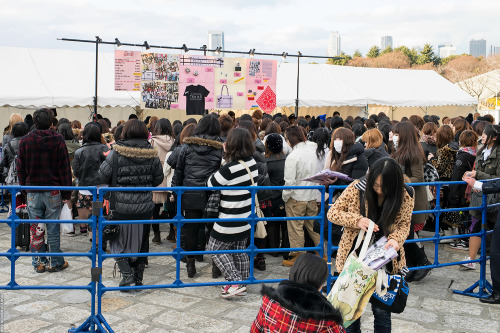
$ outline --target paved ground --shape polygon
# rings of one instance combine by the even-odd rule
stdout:
[[[163,290],[150,290],[130,293],[108,292],[103,299],[103,314],[116,332],[248,332],[261,303],[260,286],[250,285],[248,296],[222,300],[219,287],[203,287]],[[434,270],[421,282],[412,284],[408,305],[403,314],[393,316],[393,332],[500,332],[500,306],[485,306],[476,299],[453,294],[452,289],[464,289],[478,279],[479,271],[461,271],[454,266]],[[90,314],[90,295],[87,291],[49,290],[23,290],[19,291],[1,291],[4,309],[4,332],[16,333],[21,332],[66,332],[71,327],[80,325]],[[17,261],[16,282],[23,285],[87,285],[90,280],[90,261],[85,258],[66,258],[70,264],[69,268],[61,272],[37,274],[31,267],[29,258],[21,258]],[[145,284],[158,284],[171,283],[175,276],[175,261],[168,257],[150,257],[144,280]],[[255,273],[257,278],[286,278],[290,268],[281,266],[279,258],[267,257],[268,271]],[[68,252],[88,251],[90,247],[89,238],[84,236],[62,237],[62,250]],[[200,273],[193,279],[188,279],[184,268],[181,272],[181,280],[198,282],[212,281],[209,260],[196,264]],[[440,262],[458,261],[466,254],[462,251],[449,250],[447,246],[441,245]],[[105,286],[116,286],[120,279],[112,277],[112,260],[107,260],[104,265],[103,278]],[[0,257],[0,284],[6,285],[10,278],[10,261]],[[1,252],[5,252],[10,246],[10,229],[2,224],[0,228],[0,242]],[[369,309],[363,317],[363,332],[373,332],[373,318]],[[160,245],[151,245],[151,251],[169,251],[173,245],[165,241]],[[433,257],[431,248],[427,248],[429,258]],[[163,231],[162,238],[167,235]]]

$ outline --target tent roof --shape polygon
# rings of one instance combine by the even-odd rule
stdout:
[[[300,66],[299,106],[355,106],[378,105],[402,107],[418,107],[448,105],[469,105],[478,104],[475,99],[435,72],[428,70],[411,70],[338,66],[322,64],[305,64]],[[277,106],[295,106],[297,65],[289,63],[282,63],[278,69]]]
[[[479,94],[479,99],[486,99],[495,97],[500,91],[500,69],[497,69],[456,83],[455,85],[461,88],[465,91],[469,91],[473,94]]]
[[[475,99],[433,71],[365,68],[316,64],[300,64],[300,89],[299,94],[300,106],[365,106],[371,104],[393,106],[419,107],[445,105],[471,105],[477,103]],[[0,81],[0,106],[6,105],[27,107],[34,106],[82,106],[93,105],[95,77],[95,52],[7,47],[0,47],[0,62],[6,64],[3,69],[4,80]],[[135,106],[140,104],[140,92],[114,91],[114,54],[109,52],[99,52],[98,102],[99,106]],[[277,106],[295,106],[297,75],[297,64],[281,63],[278,69],[277,92]]]
[[[0,80],[0,106],[6,105],[27,107],[32,106],[54,106],[58,107],[69,106],[82,106],[93,105],[93,98],[95,91],[95,52],[7,47],[0,47],[0,63],[4,64],[3,68],[4,80]],[[140,92],[114,91],[114,53],[99,52],[98,101],[99,106],[135,106],[139,104],[140,98]]]

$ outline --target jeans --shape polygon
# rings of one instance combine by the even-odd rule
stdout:
[[[372,310],[374,317],[374,333],[391,333],[391,313],[376,306],[372,305]],[[346,329],[346,333],[361,333],[361,320],[359,319],[354,322],[348,327]]]
[[[41,192],[32,192],[27,194],[27,204],[28,214],[30,219],[59,219],[62,206],[61,195],[59,191],[45,191]],[[60,227],[59,223],[46,223],[45,228],[47,236],[47,250],[45,243],[38,251],[31,248],[31,252],[36,253],[43,253],[47,252],[62,253],[60,246]],[[33,257],[32,265],[36,267],[40,264],[49,264],[51,268],[64,264],[64,257],[60,256],[49,257],[48,262],[46,257]]]

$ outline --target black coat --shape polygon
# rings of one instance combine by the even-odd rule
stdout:
[[[0,163],[1,177],[1,182],[4,182],[8,175],[9,170],[12,162],[13,162],[17,155],[19,150],[19,143],[22,137],[18,137],[10,140],[3,144],[3,148],[2,159]]]
[[[390,157],[389,153],[387,152],[385,143],[383,143],[377,148],[368,148],[364,150],[364,155],[367,159],[370,168],[378,159],[386,157]]]
[[[270,179],[268,174],[268,170],[265,158],[259,150],[256,144],[256,149],[253,154],[253,157],[257,164],[258,169],[257,186],[271,186]],[[257,192],[259,202],[272,199],[272,191],[268,190],[261,190]]]
[[[99,169],[102,162],[106,159],[105,152],[109,151],[108,146],[99,142],[91,142],[83,144],[79,149],[76,150],[72,164],[74,176],[78,179],[78,186],[95,186],[101,184],[101,181],[99,173]]]
[[[271,156],[265,159],[267,166],[270,183],[271,186],[285,186],[284,173],[285,163],[286,159],[286,155],[282,154],[278,155],[272,154]],[[282,190],[272,190],[272,200],[277,199],[282,197]]]
[[[115,153],[117,156],[117,187],[156,187],[162,183],[164,177],[161,163],[158,156],[158,151],[152,148],[148,141],[144,139],[133,139],[129,140],[123,140],[116,143],[111,151],[101,165],[99,171],[102,184],[111,184],[113,172],[113,160]],[[155,205],[152,199],[152,191],[145,192],[117,192],[114,196],[115,207],[114,212],[117,219],[123,219],[119,216],[138,216],[152,214]]]
[[[349,150],[346,159],[343,163],[340,171],[348,176],[353,179],[359,179],[366,175],[369,166],[368,161],[364,154],[364,150],[363,146],[359,143],[355,143]],[[350,183],[339,179],[334,185],[346,185]]]
[[[437,154],[437,147],[435,144],[431,144],[427,142],[420,142],[421,145],[424,151],[424,154],[427,160],[429,153],[430,153],[434,156],[438,155]]]
[[[184,139],[182,148],[179,154],[177,161],[174,175],[172,181],[172,186],[199,187],[206,187],[207,180],[213,174],[218,171],[221,165],[223,150],[223,145],[219,138],[205,135],[189,137]],[[189,191],[182,194],[182,205],[183,209],[196,210],[203,210],[206,206],[208,191]]]
[[[468,153],[464,151],[459,151],[456,156],[456,159],[451,179],[451,181],[461,181],[463,176],[465,172],[473,170],[475,160],[475,156]],[[450,185],[449,190],[448,201],[451,208],[463,207],[467,207],[467,201],[465,197],[465,192],[468,184],[461,184],[459,185]]]

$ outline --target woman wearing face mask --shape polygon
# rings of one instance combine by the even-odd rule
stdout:
[[[409,178],[411,183],[415,183],[424,182],[424,166],[426,159],[422,147],[418,141],[418,132],[414,126],[409,122],[403,121],[394,125],[392,138],[395,149],[391,157],[395,159],[401,166],[404,174]],[[431,265],[426,256],[424,250],[415,243],[403,245],[407,254],[407,261],[410,267],[417,266]],[[414,211],[424,210],[427,209],[427,194],[424,186],[415,186],[415,200]],[[408,239],[414,239],[414,228],[415,224],[425,224],[426,214],[414,214],[411,221],[412,225]],[[424,270],[412,271],[407,276],[407,282],[422,280],[431,269],[422,269]]]
[[[362,143],[355,143],[355,137],[353,132],[346,128],[337,128],[333,134],[329,152],[325,161],[325,169],[328,169],[346,174],[349,177],[353,179],[358,179],[366,175],[368,168],[368,163],[367,159],[364,155],[364,149]],[[333,184],[338,185],[346,185],[350,183],[346,181],[338,179],[334,179],[324,184],[325,185],[329,185]]]

